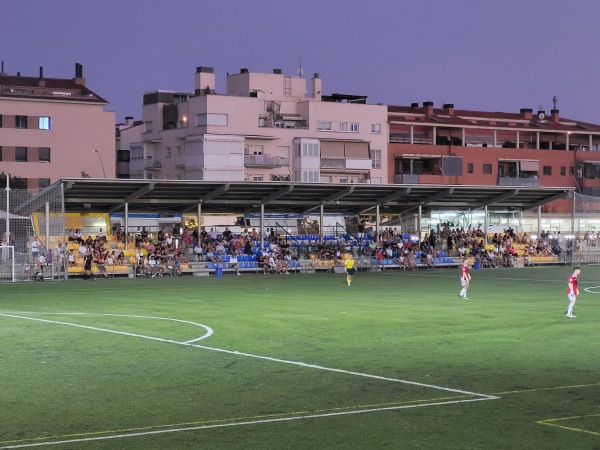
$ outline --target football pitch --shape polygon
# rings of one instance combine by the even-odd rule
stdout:
[[[600,321],[600,266],[583,266],[574,320],[565,317],[566,289],[571,267],[473,270],[468,300],[459,299],[460,282],[458,269],[410,272],[357,273],[350,288],[340,274],[260,275],[103,280],[0,285],[0,448],[117,449],[600,449],[600,359],[597,340]]]

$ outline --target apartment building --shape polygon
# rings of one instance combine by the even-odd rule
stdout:
[[[314,74],[309,95],[306,78],[285,76],[278,68],[271,73],[253,73],[245,69],[226,77],[226,93],[217,94],[214,68],[198,67],[195,74],[195,88],[194,92],[153,91],[144,94],[142,115],[143,127],[121,131],[121,147],[127,139],[130,143],[130,170],[132,178],[152,178],[221,181],[264,181],[289,180],[303,182],[353,183],[386,183],[388,170],[385,155],[388,143],[387,106],[367,104],[365,96],[337,94],[323,95],[320,74]]]
[[[115,174],[115,148],[114,133],[115,113],[104,111],[107,101],[86,87],[82,64],[76,64],[74,77],[70,79],[46,78],[40,66],[39,76],[35,77],[6,74],[3,63],[0,75],[0,171],[26,179],[29,189],[42,188],[63,177],[75,177],[86,176],[98,178],[113,178]]]
[[[555,107],[549,113],[525,108],[516,113],[477,111],[455,109],[453,104],[446,104],[441,108],[435,108],[432,102],[425,102],[421,105],[414,103],[410,106],[388,106],[390,141],[387,154],[388,182],[400,184],[445,184],[526,187],[570,187],[585,195],[600,196],[600,125],[592,124],[560,117],[559,110]],[[553,204],[553,212],[570,212],[573,204],[566,199]]]

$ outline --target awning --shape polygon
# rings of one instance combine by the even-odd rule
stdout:
[[[292,121],[304,121],[305,119],[301,116],[297,114],[280,114],[281,118],[281,120]]]
[[[344,146],[344,142],[338,141],[320,141],[321,158],[344,158],[345,156]]]
[[[369,144],[366,142],[346,142],[345,145],[345,154],[346,158],[355,158],[368,159],[370,158],[369,151]]]

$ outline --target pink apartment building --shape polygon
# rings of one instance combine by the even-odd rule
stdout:
[[[385,157],[388,143],[387,106],[366,104],[366,97],[340,94],[322,95],[322,79],[316,73],[311,80],[311,93],[307,92],[307,80],[300,77],[284,76],[279,68],[270,73],[252,73],[245,69],[227,77],[225,94],[217,94],[214,70],[210,67],[197,67],[194,92],[152,91],[143,96],[142,126],[131,126],[120,131],[120,149],[130,148],[130,178],[151,178],[220,181],[255,181],[288,180],[303,182],[360,183],[387,183],[387,161]]]
[[[104,110],[108,102],[86,87],[82,65],[76,64],[75,75],[72,79],[46,78],[41,67],[38,77],[5,74],[3,64],[0,74],[0,172],[27,179],[28,189],[42,188],[63,177],[79,177],[83,175],[95,178],[115,178],[115,147],[114,132],[115,114]]]

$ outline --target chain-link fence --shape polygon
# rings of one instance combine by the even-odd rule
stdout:
[[[13,281],[5,275],[10,273],[9,266],[14,266],[14,281],[53,279],[67,278],[64,264],[65,250],[65,229],[61,187],[58,183],[42,190],[22,190],[6,188],[0,196],[0,227],[1,245],[9,245],[14,247],[14,252],[10,258],[0,258],[0,273],[3,274],[0,281]]]

